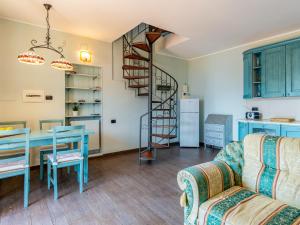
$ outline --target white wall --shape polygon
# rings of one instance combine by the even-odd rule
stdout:
[[[300,120],[300,98],[283,98],[273,99],[251,100],[243,100],[243,51],[252,48],[286,39],[300,36],[300,32],[296,33],[284,34],[241,46],[195,59],[189,61],[189,68],[188,78],[191,94],[200,98],[203,111],[201,121],[201,140],[203,140],[203,122],[207,115],[212,113],[225,114],[233,114],[233,139],[238,140],[237,131],[237,120],[243,118],[245,112],[251,110],[251,106],[257,106],[262,113],[264,120],[273,117],[294,117],[298,120]]]
[[[0,19],[0,47],[1,51],[0,58],[0,121],[19,120],[26,120],[28,124],[33,130],[38,129],[38,120],[43,119],[60,118],[64,118],[65,97],[64,90],[64,72],[53,70],[49,64],[52,60],[58,58],[56,54],[46,50],[36,50],[46,58],[46,64],[42,66],[33,66],[22,64],[17,61],[17,55],[21,52],[26,51],[30,46],[30,41],[34,38],[40,42],[44,41],[46,30],[42,28]],[[53,46],[59,46],[64,42],[64,53],[67,59],[74,63],[80,63],[79,58],[79,51],[82,46],[88,46],[89,50],[93,52],[93,58],[92,65],[102,66],[103,72],[103,116],[102,139],[102,151],[104,154],[138,147],[138,138],[139,116],[146,111],[147,100],[143,97],[136,97],[133,90],[125,88],[125,83],[122,78],[121,61],[114,61],[115,65],[114,75],[112,77],[112,44],[77,36],[61,32],[51,31]],[[180,86],[187,81],[187,62],[179,59],[163,56],[155,55],[154,59],[165,69],[173,74],[179,81]],[[38,89],[45,90],[45,94],[50,94],[54,96],[54,101],[42,103],[22,103],[22,91],[25,89]],[[111,119],[116,119],[118,123],[114,124],[109,123]]]

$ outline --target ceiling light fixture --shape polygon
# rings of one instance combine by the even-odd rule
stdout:
[[[57,49],[51,46],[50,37],[50,31],[49,14],[49,10],[53,7],[49,4],[44,4],[44,6],[47,12],[46,20],[47,24],[47,30],[45,44],[37,45],[37,42],[34,38],[31,42],[32,47],[26,52],[22,53],[18,55],[18,61],[22,63],[25,63],[35,65],[40,65],[44,64],[45,60],[43,57],[36,54],[35,49],[42,48],[54,51],[60,55],[60,59],[56,60],[51,63],[51,66],[56,69],[63,70],[71,70],[73,69],[73,65],[68,61],[67,61],[62,53],[63,52],[63,48],[62,47],[58,47]]]

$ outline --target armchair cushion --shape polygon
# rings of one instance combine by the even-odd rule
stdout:
[[[258,225],[256,224],[265,225],[275,225],[279,224],[292,225],[300,223],[300,209],[286,205],[280,201],[273,199],[263,195],[238,186],[235,186],[215,196],[204,203],[199,207],[198,225],[204,225],[208,224],[219,225],[223,224],[226,225],[234,225],[249,224]]]
[[[187,197],[187,201],[185,209],[185,220],[191,224],[195,224],[200,204],[206,201],[210,198],[216,195],[233,186],[234,186],[234,176],[233,172],[229,166],[225,162],[221,161],[213,161],[206,163],[201,164],[191,167],[187,168],[179,172],[177,177],[180,188],[186,193]]]
[[[241,186],[242,182],[242,172],[244,164],[244,153],[243,146],[242,142],[232,142],[226,146],[226,148],[221,150],[214,159],[215,160],[220,160],[226,162],[230,167],[233,170],[235,179],[235,185],[237,185]]]

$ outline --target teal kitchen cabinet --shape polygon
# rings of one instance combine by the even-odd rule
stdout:
[[[285,125],[281,125],[281,136],[289,137],[293,137],[300,138],[300,126],[293,126]]]
[[[249,133],[261,133],[274,136],[280,136],[281,134],[281,128],[280,124],[273,124],[255,123],[251,123],[253,122],[249,123]]]
[[[266,98],[275,97],[284,97],[285,95],[285,69],[286,65],[285,60],[285,46],[278,46],[280,47],[275,47],[267,49],[262,51],[262,62],[261,87],[262,97]]]
[[[287,45],[286,48],[286,96],[300,96],[300,41],[293,43]]]
[[[243,59],[244,63],[244,81],[243,79],[244,87],[244,93],[243,97],[244,99],[248,99],[252,98],[252,54],[250,53],[246,54],[245,53]]]
[[[249,134],[249,123],[247,122],[238,122],[238,139],[239,141],[243,141],[244,137]]]

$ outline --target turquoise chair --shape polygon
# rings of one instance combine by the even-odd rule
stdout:
[[[52,184],[54,188],[54,199],[57,200],[58,198],[58,182],[57,169],[61,168],[73,166],[80,167],[77,170],[77,176],[79,179],[79,185],[80,193],[84,192],[83,191],[83,162],[84,156],[83,158],[84,148],[84,139],[85,127],[80,125],[78,126],[59,126],[53,128],[53,153],[47,155],[48,161],[47,166],[48,172],[47,170],[48,180],[48,189],[50,190]],[[70,143],[79,143],[78,148],[74,149],[70,149],[63,151],[57,151],[57,146],[61,144],[68,144]]]
[[[14,156],[4,159],[0,159],[0,179],[21,175],[24,175],[24,208],[28,207],[28,201],[30,185],[30,177],[29,146],[29,137],[30,129],[24,128],[25,129],[6,130],[4,131],[0,130],[0,151],[2,150],[9,151],[13,151],[21,149],[25,149],[25,155],[21,156]],[[7,139],[3,137],[10,136],[14,136],[17,135],[26,135],[24,136]]]
[[[47,164],[47,157],[44,157],[47,155],[51,153],[52,153],[53,146],[42,146],[44,147],[40,147],[40,180],[43,180],[44,178],[44,164]],[[55,126],[63,126],[64,124],[64,120],[60,119],[55,119],[53,120],[40,120],[39,123],[40,130],[49,130],[53,128]],[[67,145],[60,145],[57,147],[57,151],[61,151],[69,149]],[[70,173],[70,169],[68,166],[68,173]]]
[[[27,125],[26,121],[7,121],[5,122],[0,122],[0,127],[12,127],[16,129],[25,128],[27,127]]]
[[[6,121],[4,122],[0,122],[0,128],[3,127],[11,127],[13,129],[19,129],[26,128],[27,126],[27,122],[25,121]],[[13,152],[7,152],[5,151],[0,154],[0,159],[4,159],[8,157],[15,156],[19,156],[24,155],[24,149]]]

